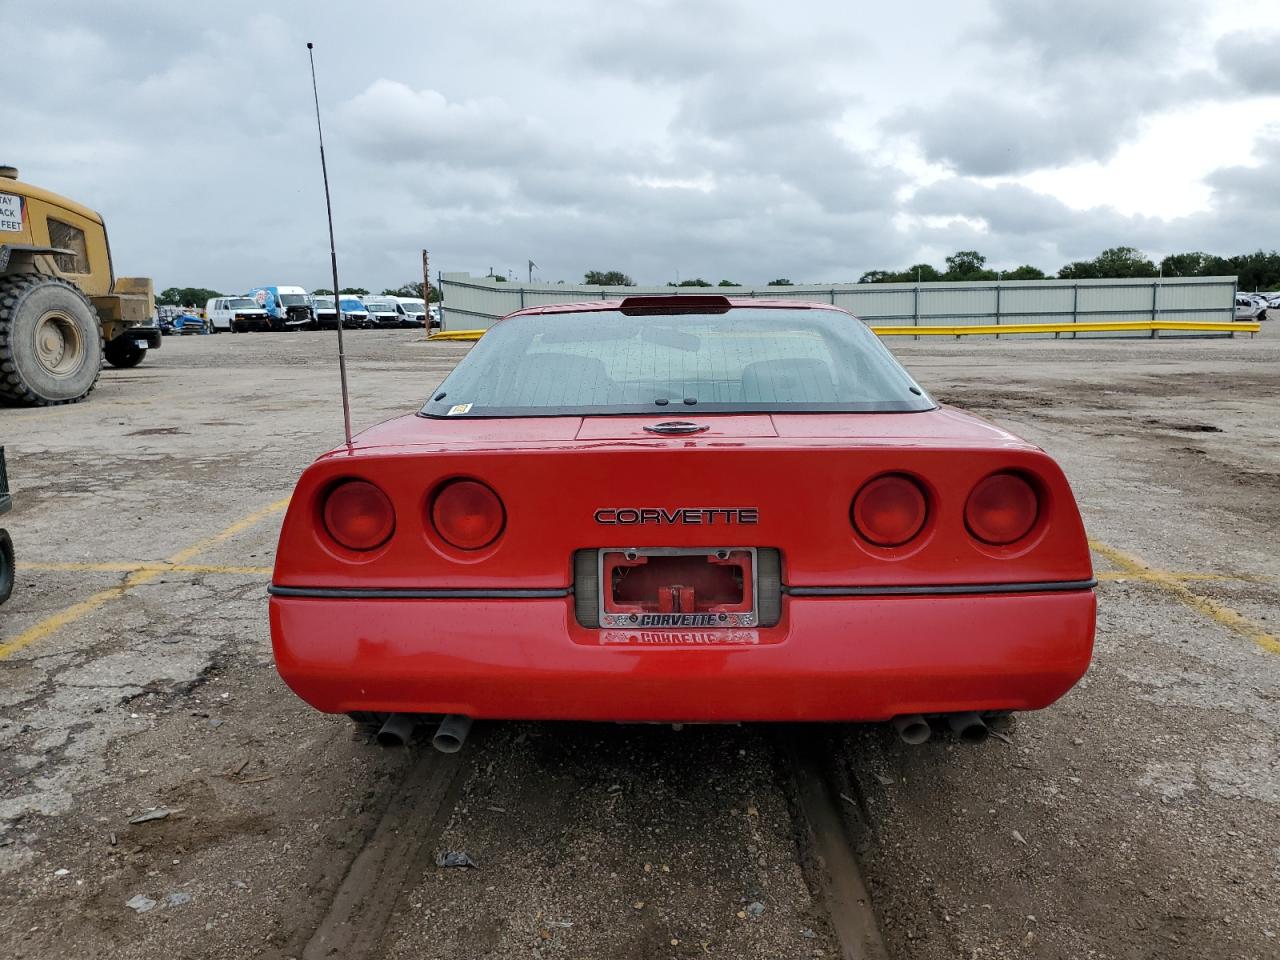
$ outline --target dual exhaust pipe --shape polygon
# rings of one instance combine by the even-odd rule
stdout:
[[[979,743],[987,739],[989,731],[981,716],[977,713],[971,711],[944,715],[948,727],[955,736],[962,741],[972,743]],[[927,719],[920,714],[894,716],[892,722],[901,740],[909,745],[920,745],[930,739],[932,729]]]
[[[459,752],[467,739],[473,720],[465,715],[446,715],[440,722],[432,739],[432,745],[439,751],[446,754],[451,754]],[[423,719],[420,715],[409,713],[392,713],[379,729],[376,736],[378,743],[384,746],[404,746],[408,744],[416,728]]]
[[[462,748],[472,727],[472,719],[464,715],[451,714],[442,718],[432,739],[432,747],[445,754],[458,753]],[[379,729],[376,736],[378,743],[384,746],[406,746],[421,721],[420,715],[409,713],[392,713]],[[952,734],[963,742],[978,743],[985,741],[990,733],[979,713],[970,711],[943,715]],[[922,714],[896,715],[891,721],[901,741],[910,745],[920,745],[931,739],[932,729],[928,721]]]

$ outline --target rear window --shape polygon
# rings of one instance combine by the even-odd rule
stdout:
[[[445,380],[421,411],[426,416],[459,417],[637,414],[664,412],[906,412],[932,409],[934,405],[864,323],[844,312],[821,309],[735,308],[722,313],[627,315],[619,311],[589,311],[513,317],[492,327]]]

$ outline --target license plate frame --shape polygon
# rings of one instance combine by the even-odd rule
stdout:
[[[596,549],[597,581],[599,585],[598,608],[598,630],[631,629],[642,627],[651,630],[671,629],[732,630],[757,627],[759,623],[759,596],[757,548],[752,547],[610,547]],[[722,554],[726,557],[741,553],[749,554],[750,595],[751,600],[750,610],[738,612],[664,613],[616,613],[606,609],[613,588],[606,576],[606,554],[622,554],[628,559],[645,556],[704,556]]]

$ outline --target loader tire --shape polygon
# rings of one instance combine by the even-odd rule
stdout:
[[[0,605],[10,598],[14,584],[15,576],[15,561],[13,545],[10,536],[6,530],[0,529]]]
[[[116,368],[130,368],[139,365],[147,354],[147,348],[139,347],[131,340],[125,339],[110,342],[105,345],[104,354],[107,363]]]
[[[77,287],[61,278],[37,274],[20,274],[0,278],[0,398],[16,404],[32,406],[71,403],[84,399],[94,389],[101,372],[104,350],[102,330],[95,308]]]

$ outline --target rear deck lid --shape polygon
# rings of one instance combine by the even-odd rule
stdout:
[[[723,415],[697,416],[690,407],[682,405],[653,416],[615,416],[583,418],[577,436],[577,440],[622,440],[690,437],[702,440],[756,438],[772,438],[778,435],[768,414],[752,415]]]

